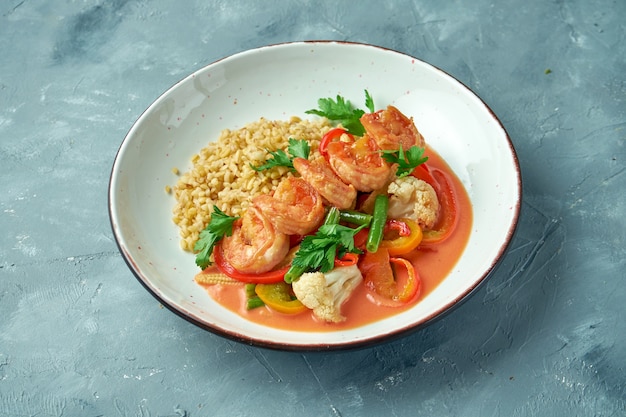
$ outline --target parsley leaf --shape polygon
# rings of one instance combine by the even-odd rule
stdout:
[[[296,267],[308,271],[316,271],[327,272],[334,268],[334,262],[336,257],[342,258],[346,253],[360,253],[359,249],[354,246],[354,237],[364,226],[356,228],[352,228],[338,224],[323,224],[315,234],[306,236],[302,241],[299,249],[296,253],[292,263]]]
[[[423,156],[425,149],[414,145],[404,152],[401,144],[399,150],[382,150],[382,157],[388,162],[394,164],[394,163],[398,164],[396,175],[400,178],[409,175],[415,168],[428,160],[428,157]]]
[[[319,98],[318,104],[319,109],[312,109],[305,112],[307,114],[312,114],[327,118],[332,121],[340,123],[350,134],[357,136],[364,136],[365,130],[360,121],[361,116],[365,114],[364,110],[358,108],[354,108],[350,102],[337,94],[336,99],[330,98]],[[372,97],[366,89],[365,94],[366,98],[365,103],[367,108],[374,113],[374,105]]]
[[[365,92],[365,97],[366,95],[365,104],[366,106],[371,113],[373,113],[375,112],[375,108],[374,104],[373,99],[370,94],[366,89]]]
[[[256,166],[250,164],[251,168],[256,171],[261,171],[273,168],[279,166],[293,167],[291,159],[281,148],[275,151],[266,150],[273,156],[263,164]]]
[[[251,168],[256,171],[261,171],[273,168],[273,167],[284,166],[294,171],[293,163],[293,159],[297,157],[308,159],[310,152],[310,144],[305,140],[290,138],[288,148],[289,156],[284,150],[280,149],[273,151],[268,151],[272,157],[265,162],[265,163],[258,166],[250,165]]]
[[[196,251],[196,264],[203,270],[211,264],[210,257],[213,251],[214,246],[219,240],[225,236],[231,236],[233,223],[240,217],[232,217],[227,215],[216,206],[214,204],[211,220],[205,229],[200,232],[199,238],[194,247],[194,251]]]
[[[305,140],[297,140],[290,137],[289,142],[288,151],[292,158],[292,159],[297,157],[305,159],[308,159],[310,152],[310,147],[309,143]]]

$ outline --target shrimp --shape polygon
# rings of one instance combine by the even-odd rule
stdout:
[[[242,273],[263,273],[271,270],[283,260],[289,251],[290,245],[289,237],[283,233],[277,232],[272,224],[258,208],[251,206],[233,226],[232,236],[224,236],[221,243],[224,259],[238,271]]]
[[[335,206],[340,209],[346,209],[353,208],[356,200],[357,192],[353,185],[344,183],[337,175],[324,157],[320,157],[312,161],[302,158],[294,158],[293,163],[294,167],[301,177],[315,189],[329,205]]]
[[[413,146],[424,147],[425,143],[424,139],[417,129],[412,119],[407,117],[395,107],[390,105],[387,109],[378,111],[373,113],[367,113],[362,116],[360,120],[366,131],[376,142],[381,150],[397,150],[401,147],[406,150]]]
[[[288,177],[281,182],[272,195],[260,195],[254,198],[252,202],[257,207],[269,218],[278,232],[290,235],[306,235],[316,228],[323,222],[325,213],[321,195],[313,187],[302,178]]]
[[[382,157],[380,153],[377,145],[373,139],[367,135],[352,143],[342,142],[333,142],[328,144],[327,151],[330,164],[332,168],[343,181],[354,186],[359,191],[368,192],[380,189],[387,184],[391,173],[391,168]]]

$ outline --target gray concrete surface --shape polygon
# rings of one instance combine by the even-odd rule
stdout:
[[[626,171],[626,2],[620,0],[522,1],[300,1],[46,0],[3,0],[0,5],[0,342],[0,416],[406,416],[626,416]],[[350,352],[300,353],[267,350],[232,342],[197,328],[161,306],[134,278],[116,249],[107,215],[107,189],[111,165],[124,135],[143,110],[167,88],[194,70],[232,53],[267,44],[306,39],[330,39],[370,43],[413,55],[445,70],[474,90],[498,114],[516,146],[523,172],[524,200],[519,230],[498,272],[464,305],[426,329],[389,343]]]

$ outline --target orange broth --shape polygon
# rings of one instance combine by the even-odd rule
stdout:
[[[354,328],[380,320],[407,310],[437,287],[449,274],[459,259],[468,241],[472,225],[472,207],[467,193],[460,181],[447,164],[435,151],[427,147],[425,153],[428,157],[428,166],[440,169],[448,174],[455,192],[459,216],[457,226],[451,235],[445,241],[431,246],[419,247],[412,253],[403,257],[412,261],[421,279],[421,292],[414,301],[398,307],[379,306],[368,298],[368,292],[364,285],[360,285],[342,306],[341,311],[346,320],[340,323],[327,323],[315,318],[311,311],[295,315],[282,314],[267,307],[261,307],[251,310],[246,309],[246,296],[242,285],[209,285],[205,287],[210,296],[222,305],[251,321],[274,328],[303,331],[333,331]]]

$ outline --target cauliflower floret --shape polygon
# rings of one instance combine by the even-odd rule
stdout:
[[[341,313],[341,306],[350,296],[354,290],[363,280],[362,274],[356,265],[340,267],[334,269],[326,273],[318,272],[305,273],[297,280],[292,283],[294,293],[300,302],[310,309],[312,309],[315,316],[320,319],[329,322],[340,322],[346,319]]]
[[[389,198],[388,217],[396,219],[401,218],[408,218],[417,222],[425,230],[431,229],[437,221],[439,212],[439,203],[436,192],[431,185],[424,181],[410,176],[395,179],[388,187]]]

